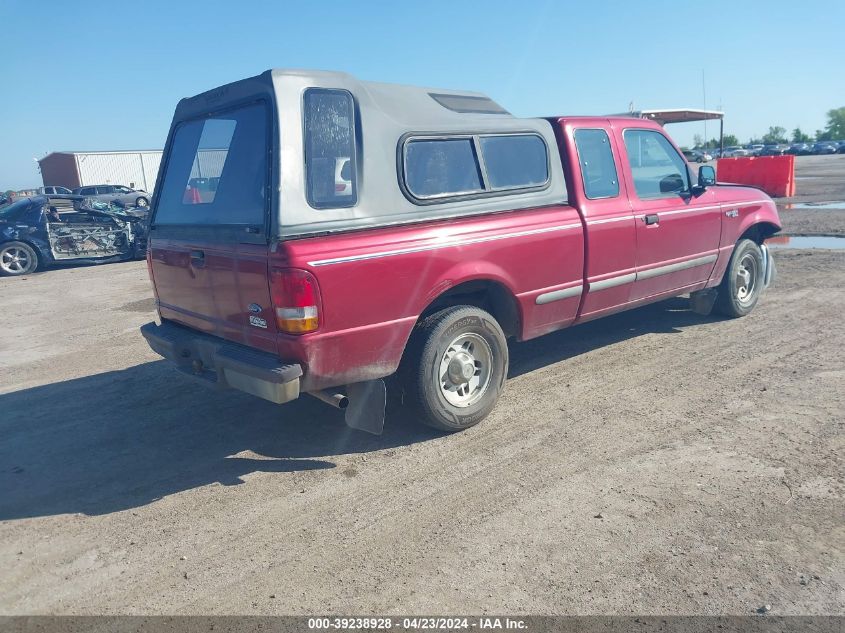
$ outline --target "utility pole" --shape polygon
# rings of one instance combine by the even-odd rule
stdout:
[[[702,86],[703,104],[703,108],[705,111],[707,107],[706,104],[706,93],[705,76],[705,72],[702,68]],[[704,122],[704,133],[705,145],[708,141],[707,134],[707,120],[705,117]]]

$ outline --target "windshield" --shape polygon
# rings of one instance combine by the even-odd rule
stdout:
[[[10,220],[15,218],[27,208],[30,206],[30,199],[24,199],[15,202],[3,208],[0,208],[0,219],[6,220]]]
[[[157,206],[154,224],[251,225],[263,225],[267,198],[267,108],[262,102],[221,113],[207,118],[183,122],[177,127],[167,159],[161,193]]]

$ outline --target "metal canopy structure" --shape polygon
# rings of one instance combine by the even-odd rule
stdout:
[[[723,138],[724,140],[724,112],[720,111],[699,109],[693,109],[686,108],[682,109],[659,109],[632,111],[621,115],[652,120],[662,125],[673,123],[681,123],[702,121],[719,119],[720,123],[720,141],[719,139],[720,157],[724,149]]]

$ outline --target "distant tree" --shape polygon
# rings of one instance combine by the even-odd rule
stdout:
[[[778,144],[787,142],[786,133],[786,129],[779,126],[769,127],[768,132],[762,137],[762,142],[766,144]]]
[[[699,148],[697,147],[701,147],[704,145],[704,141],[702,136],[698,134],[695,134],[693,138],[694,143],[694,147]]]
[[[834,139],[832,132],[824,130],[816,130],[815,137],[816,141],[829,141]]]
[[[807,134],[803,133],[800,127],[796,127],[792,132],[792,143],[805,143],[810,142],[813,140],[811,136]]]
[[[739,145],[739,140],[735,135],[729,134],[725,134],[723,138],[724,146],[726,147],[730,146]],[[719,148],[719,138],[714,138],[707,142],[707,147],[712,148]]]
[[[750,145],[759,144],[763,144],[764,142],[762,138],[750,137],[747,144]]]
[[[829,138],[823,140],[836,140],[845,139],[845,107],[841,107],[839,108],[830,110],[827,114],[828,120],[825,131],[829,136]]]

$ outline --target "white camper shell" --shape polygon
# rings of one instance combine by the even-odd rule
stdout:
[[[166,197],[158,201],[166,179],[175,136],[181,126],[260,103],[266,113],[267,144],[266,176],[258,185],[264,210],[265,226],[246,227],[251,239],[286,238],[566,203],[567,195],[556,139],[551,124],[543,119],[514,117],[484,94],[360,81],[342,72],[272,70],[180,101],[173,120],[156,189],[156,216],[162,215],[161,205],[173,204]],[[225,149],[211,149],[204,158],[197,154],[191,172],[194,185],[211,187],[229,169]],[[533,173],[516,182],[497,175],[497,160],[533,164]],[[463,160],[474,161],[475,173],[461,174],[452,163]]]

